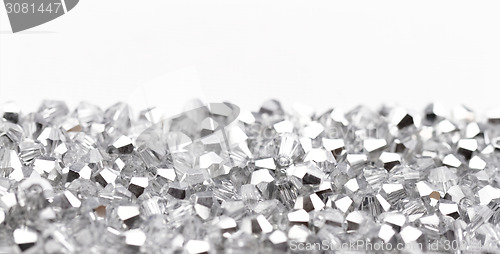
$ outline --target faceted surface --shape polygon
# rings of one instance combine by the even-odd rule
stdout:
[[[44,101],[36,112],[22,112],[17,104],[9,103],[0,108],[0,253],[283,253],[298,252],[327,253],[335,247],[338,253],[372,253],[367,247],[374,243],[406,247],[392,250],[398,253],[496,253],[500,247],[500,136],[498,115],[490,114],[482,118],[464,106],[456,107],[450,115],[442,105],[432,103],[417,114],[400,108],[384,107],[378,110],[360,106],[344,113],[336,108],[317,115],[310,107],[299,105],[287,110],[279,101],[271,100],[264,103],[257,112],[245,111],[230,103],[201,104],[176,116],[165,118],[160,108],[133,109],[124,103],[117,103],[105,110],[88,103],[81,103],[73,111],[60,101]],[[365,243],[354,250],[349,248],[351,242]]]

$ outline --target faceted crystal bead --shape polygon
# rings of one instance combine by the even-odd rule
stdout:
[[[303,135],[308,138],[313,139],[317,138],[324,130],[324,126],[319,123],[314,121],[312,122],[311,122],[303,128]]]
[[[297,183],[293,181],[286,179],[280,179],[274,183],[274,193],[270,196],[274,197],[283,204],[286,208],[292,208],[296,202],[297,197],[299,192],[299,188]],[[315,197],[311,198],[315,201],[314,205],[310,199],[310,204],[314,207],[318,209],[321,205],[324,202],[317,202],[322,199],[317,200]]]
[[[437,185],[440,189],[440,191],[444,193],[447,190],[451,187],[457,184],[458,180],[458,178],[456,174],[451,171],[448,167],[444,166],[436,168],[432,169],[431,168],[428,178],[430,182]]]
[[[123,103],[116,103],[105,111],[104,113],[104,117],[105,121],[109,123],[109,125],[123,133],[126,133],[129,127],[130,129],[131,125],[131,121],[130,112],[129,106]]]
[[[302,225],[294,225],[292,226],[291,226],[288,232],[288,238],[297,242],[306,242],[308,238],[311,234],[311,232],[306,226]]]
[[[262,106],[259,111],[261,114],[276,115],[281,115],[284,113],[281,105],[278,101],[274,100],[268,100],[270,101],[266,101]]]
[[[274,178],[270,173],[268,169],[261,169],[253,172],[252,171],[250,183],[254,185],[256,185],[260,183],[269,183],[275,180],[274,179]]]
[[[325,204],[319,196],[315,193],[307,196],[299,196],[296,201],[295,204],[294,208],[297,209],[303,209],[308,212],[313,211],[318,211],[322,210],[325,206]]]
[[[23,168],[20,160],[17,154],[14,150],[4,150],[2,155],[0,157],[1,161],[0,170],[2,176],[6,178],[13,179],[18,182],[22,180],[24,177]]]
[[[86,124],[84,125],[88,125],[92,123],[98,123],[102,122],[104,115],[103,116],[104,113],[98,106],[91,104],[87,102],[81,102],[73,112],[73,116],[77,118],[80,122]]]
[[[382,187],[382,193],[386,200],[392,205],[393,205],[401,201],[407,197],[407,193],[403,185],[401,184],[384,184]]]
[[[143,246],[146,241],[146,236],[144,232],[142,230],[138,229],[134,229],[127,231],[124,233],[125,237],[125,242],[128,246],[133,247],[138,247]]]
[[[351,206],[353,203],[352,199],[347,196],[337,196],[335,200],[335,201],[331,202],[334,204],[334,207],[345,213],[346,213],[350,210]]]
[[[34,231],[28,228],[17,228],[19,229],[15,229],[13,233],[14,241],[19,247],[23,252],[33,247],[37,242],[39,237],[37,233],[37,232]]]
[[[447,154],[443,159],[443,165],[445,166],[457,168],[461,166],[462,164],[462,163],[457,157],[452,154]]]
[[[132,177],[129,185],[128,190],[133,193],[136,197],[138,197],[143,193],[145,189],[148,185],[149,184],[148,179],[147,177]]]
[[[414,123],[413,117],[410,115],[405,111],[401,109],[397,109],[392,112],[392,123],[397,126],[398,129],[402,129],[409,126],[413,125]]]
[[[120,220],[128,227],[132,227],[137,220],[139,220],[140,216],[140,212],[138,207],[136,206],[121,206],[117,208],[117,214]]]
[[[403,240],[406,244],[417,242],[421,243],[422,242],[424,237],[422,231],[414,227],[410,226],[406,226],[401,230],[400,234]]]
[[[92,171],[92,170],[88,165],[82,164],[73,164],[69,169],[67,175],[67,182],[70,182],[78,178],[89,179],[90,179]]]
[[[38,110],[37,114],[41,121],[45,122],[49,122],[53,121],[57,118],[62,117],[68,114],[69,110],[67,106],[64,102],[60,101],[53,101],[45,100],[47,101],[43,101]]]
[[[310,218],[309,214],[305,210],[301,209],[299,210],[298,210],[288,213],[287,217],[290,224],[293,225],[298,224],[302,224],[307,226],[309,222]]]
[[[486,205],[488,204],[494,199],[500,198],[500,189],[492,187],[491,185],[487,185],[480,189],[479,189],[477,193],[479,197],[480,203],[482,205]]]
[[[389,171],[391,170],[397,165],[401,164],[401,158],[399,154],[395,153],[383,152],[380,156],[379,158],[382,162],[385,169]]]
[[[233,218],[225,216],[221,216],[217,225],[219,229],[220,229],[221,233],[224,237],[230,237],[232,233],[236,232],[238,226],[236,220],[233,219]]]
[[[454,202],[458,203],[466,196],[459,185],[456,185],[451,187],[446,191],[445,198],[453,201]]]
[[[439,204],[439,210],[443,215],[451,217],[454,219],[456,219],[461,216],[460,215],[459,212],[459,208],[457,204],[453,202],[447,202],[441,201]]]
[[[362,226],[363,222],[366,220],[364,214],[359,211],[353,211],[346,216],[347,226],[347,231],[350,232],[359,230]]]
[[[5,213],[3,209],[0,209],[0,224],[2,224],[5,220]]]
[[[122,136],[116,140],[108,149],[108,150],[110,153],[129,154],[133,152],[134,148],[134,146],[131,139],[125,136]]]
[[[424,120],[426,124],[430,125],[445,118],[446,114],[446,112],[443,105],[434,103],[433,104],[429,104],[424,110],[425,117]]]
[[[288,248],[288,244],[287,243],[288,239],[286,234],[283,231],[279,230],[274,230],[269,236],[269,241],[273,244],[272,249],[276,250],[280,250],[284,252],[286,252]]]
[[[214,204],[213,193],[211,192],[200,192],[195,194],[194,207],[194,208],[196,212],[202,219],[206,220],[210,217],[212,208]]]
[[[215,177],[229,173],[229,168],[226,168],[223,164],[223,159],[215,153],[214,152],[210,152],[199,157],[200,168],[208,170],[211,177]]]
[[[117,177],[118,177],[115,172],[108,168],[105,168],[99,172],[95,177],[96,182],[98,182],[102,187],[106,187],[109,184],[114,184]]]
[[[378,233],[378,237],[387,243],[391,241],[391,238],[392,240],[396,233],[396,232],[392,227],[386,224],[383,224],[380,228]]]
[[[323,138],[322,140],[324,148],[331,152],[334,157],[338,161],[346,155],[345,145],[343,139],[327,139]]]
[[[362,197],[362,199],[358,209],[362,211],[366,211],[370,214],[375,217],[379,215],[384,212],[389,211],[392,205],[388,203],[386,199],[379,194],[375,195],[375,196],[371,195]]]
[[[369,153],[374,153],[384,148],[387,144],[386,140],[384,139],[365,139],[363,142],[363,146],[366,152]]]
[[[385,213],[380,216],[384,222],[385,223],[390,226],[396,231],[394,232],[400,232],[402,228],[406,222],[406,217],[404,214],[396,212],[392,212],[388,213]]]
[[[68,207],[78,208],[81,206],[81,202],[73,193],[69,191],[65,191],[64,194],[64,203],[65,203],[64,207]]]
[[[279,167],[287,167],[294,163],[297,159],[303,156],[304,152],[297,136],[293,134],[288,133],[284,133],[274,140],[278,148],[278,152],[274,159]]]
[[[210,248],[210,246],[208,242],[200,240],[191,240],[187,242],[185,246],[184,246],[187,253],[192,254],[205,254],[209,252]]]
[[[477,141],[474,139],[462,139],[458,141],[457,148],[457,153],[461,154],[466,160],[470,160],[474,151],[476,151],[478,147]]]
[[[168,189],[167,192],[170,195],[178,199],[185,199],[187,195],[187,185],[182,183],[176,183],[178,182],[171,184],[170,184]]]
[[[254,233],[257,234],[264,233],[268,233],[272,232],[273,228],[273,227],[266,218],[262,215],[260,215],[250,218],[245,218],[243,221],[241,226],[242,230],[250,234]]]
[[[19,106],[13,102],[8,102],[0,106],[0,113],[1,119],[12,123],[17,124],[19,123],[21,111]]]
[[[18,187],[17,203],[22,207],[29,210],[40,210],[46,207],[49,203],[54,197],[53,188],[49,182],[45,179],[35,175],[22,181]]]
[[[324,173],[317,167],[315,163],[310,162],[310,163],[299,165],[296,166],[293,172],[293,175],[298,178],[301,179],[303,184],[307,184],[318,185],[321,183],[322,179],[326,177]]]

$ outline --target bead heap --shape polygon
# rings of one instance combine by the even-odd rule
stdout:
[[[424,251],[457,252],[496,252],[500,246],[500,114],[490,114],[482,119],[465,106],[455,107],[450,115],[433,103],[417,114],[395,107],[384,107],[376,111],[362,105],[346,112],[334,109],[318,114],[303,105],[285,111],[277,100],[269,100],[256,112],[245,111],[230,103],[215,103],[194,107],[176,116],[164,117],[160,108],[147,109],[135,114],[125,103],[118,103],[105,110],[88,103],[80,103],[73,112],[61,101],[44,101],[36,113],[22,113],[15,104],[9,103],[0,108],[0,253],[191,253],[320,252],[331,250],[348,251],[405,250],[410,253]]]

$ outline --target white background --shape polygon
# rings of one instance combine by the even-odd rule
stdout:
[[[351,107],[361,103],[373,106],[393,102],[409,108],[418,109],[435,100],[450,106],[463,103],[477,110],[484,110],[498,105],[500,78],[500,6],[494,2],[476,1],[302,1],[171,1],[82,0],[72,11],[57,19],[22,33],[12,34],[4,7],[0,8],[0,99],[18,101],[26,111],[35,109],[42,98],[67,100],[73,106],[83,99],[106,107],[117,101],[127,101],[137,108],[156,104],[176,106],[193,97],[200,97],[209,101],[229,101],[255,111],[265,99],[278,98],[288,107],[298,101],[321,110],[331,107]]]

